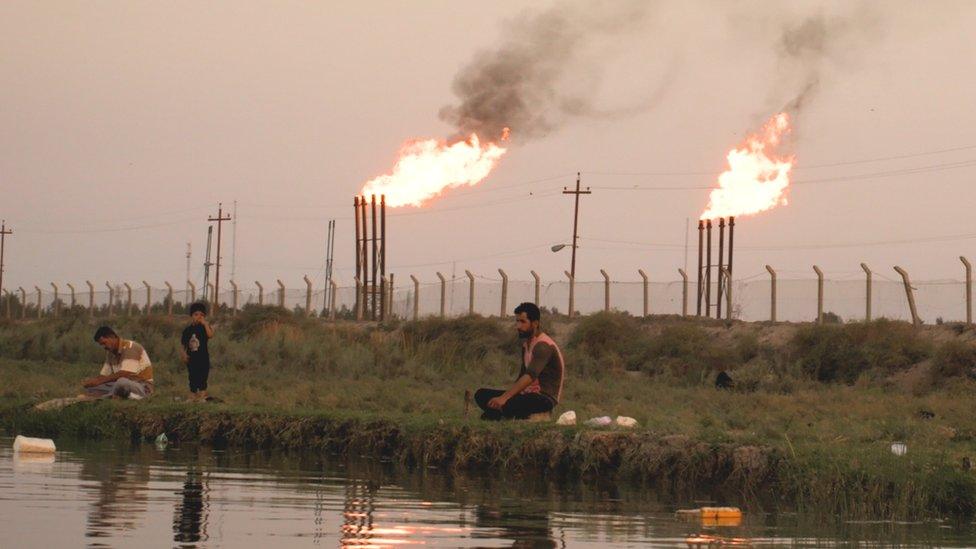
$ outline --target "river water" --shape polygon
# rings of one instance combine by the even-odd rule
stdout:
[[[754,546],[875,546],[976,546],[976,529],[972,524],[864,522],[789,514],[746,513],[740,525],[712,526],[675,517],[675,508],[716,503],[705,501],[668,502],[637,486],[609,481],[550,481],[534,477],[505,479],[495,475],[455,475],[434,469],[408,470],[370,459],[247,451],[110,442],[88,443],[61,441],[54,459],[24,458],[12,454],[12,439],[0,437],[0,547],[324,547],[373,548],[409,546],[554,548],[559,547],[688,547],[689,538],[698,537]]]

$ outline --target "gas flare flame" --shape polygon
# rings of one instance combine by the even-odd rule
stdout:
[[[458,187],[476,185],[487,177],[508,149],[491,142],[482,144],[477,134],[471,134],[467,139],[449,144],[445,141],[433,139],[408,141],[402,147],[391,173],[379,176],[365,183],[361,196],[385,195],[387,205],[391,207],[412,206],[420,207],[446,190]],[[501,140],[507,139],[507,130]]]
[[[791,131],[789,114],[782,112],[769,119],[758,133],[749,136],[741,146],[730,151],[727,156],[729,168],[718,176],[718,188],[711,190],[708,206],[701,216],[703,220],[731,216],[739,216],[759,213],[787,203],[785,192],[789,185],[789,176],[794,163],[794,156],[777,156],[776,150],[785,135]]]

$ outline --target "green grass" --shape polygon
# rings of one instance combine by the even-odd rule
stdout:
[[[117,320],[117,331],[144,344],[154,361],[158,393],[147,403],[102,403],[72,407],[59,414],[25,413],[27,403],[78,393],[78,380],[96,374],[103,354],[90,338],[96,324],[83,317],[23,323],[0,323],[0,408],[7,431],[94,436],[153,436],[164,429],[191,438],[231,443],[364,451],[437,465],[509,468],[534,463],[573,473],[618,472],[684,489],[715,482],[744,495],[779,494],[788,504],[869,517],[972,515],[976,504],[976,481],[960,464],[976,455],[976,386],[969,376],[976,364],[972,330],[958,326],[932,326],[916,332],[906,324],[890,322],[820,326],[698,322],[675,318],[636,319],[619,314],[594,315],[574,322],[561,319],[550,330],[564,347],[568,365],[564,397],[557,411],[575,410],[581,419],[602,415],[635,417],[642,428],[629,434],[512,423],[489,426],[464,413],[463,391],[510,384],[518,370],[518,343],[510,323],[477,317],[380,325],[334,324],[302,318],[275,308],[251,308],[239,317],[216,322],[217,338],[212,341],[211,393],[228,401],[223,405],[194,405],[176,400],[186,396],[186,373],[177,360],[178,337],[185,319],[146,317]],[[730,370],[737,383],[733,391],[716,390],[711,384],[719,370]],[[892,456],[888,447],[895,439],[909,444],[907,456]]]

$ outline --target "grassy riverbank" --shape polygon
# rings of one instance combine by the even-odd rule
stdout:
[[[629,415],[641,422],[640,430],[623,433],[546,425],[486,424],[463,412],[463,390],[509,383],[517,369],[516,343],[508,322],[479,318],[372,326],[314,322],[272,309],[254,309],[238,318],[217,323],[211,389],[227,404],[191,404],[175,401],[185,393],[185,373],[176,359],[176,342],[183,321],[153,316],[117,322],[118,331],[145,344],[156,364],[158,392],[149,403],[101,402],[48,413],[29,413],[27,403],[77,393],[76,380],[96,372],[102,352],[89,339],[94,326],[84,318],[0,324],[0,422],[9,433],[104,437],[168,435],[177,439],[377,455],[409,463],[466,468],[547,469],[565,474],[616,474],[650,481],[678,491],[716,487],[728,495],[869,518],[972,515],[976,507],[976,477],[963,466],[965,458],[976,457],[976,387],[966,374],[976,365],[972,330],[959,326],[935,326],[916,331],[906,324],[884,322],[831,326],[701,323],[674,318],[639,320],[620,315],[596,315],[572,323],[560,318],[551,328],[564,346],[569,369],[565,396],[557,412],[574,409],[580,417]],[[711,384],[720,369],[730,371],[737,384],[733,391],[717,390]],[[894,439],[908,443],[908,455],[896,457],[888,449]]]

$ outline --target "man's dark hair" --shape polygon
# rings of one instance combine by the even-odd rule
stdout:
[[[191,315],[198,311],[204,313],[202,314],[207,315],[207,308],[205,304],[201,302],[195,302],[190,305],[189,310],[189,314]]]
[[[529,302],[525,302],[518,305],[513,312],[517,315],[524,313],[530,321],[537,321],[541,320],[541,313],[540,309],[536,304]]]
[[[100,339],[108,337],[113,337],[117,338],[118,336],[114,330],[108,326],[100,326],[96,331],[93,337],[95,342],[99,342]]]

